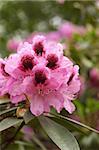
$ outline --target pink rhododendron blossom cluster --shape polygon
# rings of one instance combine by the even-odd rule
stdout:
[[[74,34],[78,34],[82,35],[85,34],[86,31],[84,27],[82,26],[77,26],[74,24],[70,22],[66,22],[68,21],[65,22],[59,26],[59,29],[58,29],[61,35],[61,37],[65,38],[70,39],[72,38]]]
[[[63,48],[61,44],[60,43],[56,43],[52,41],[47,41],[45,37],[41,35],[38,35],[33,38],[31,45],[29,42],[24,42],[20,44],[17,50],[17,53],[12,54],[7,58],[3,60],[2,58],[0,61],[0,95],[3,95],[7,93],[10,95],[11,102],[13,103],[17,103],[22,101],[28,99],[30,104],[30,109],[33,114],[37,116],[45,112],[49,112],[50,111],[50,107],[54,107],[59,113],[64,107],[69,113],[72,113],[75,109],[75,107],[72,101],[80,90],[80,85],[79,74],[78,72],[79,68],[77,65],[73,65],[73,64],[67,57],[63,56]]]

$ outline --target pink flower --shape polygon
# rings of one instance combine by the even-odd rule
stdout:
[[[45,53],[45,57],[47,61],[47,67],[50,67],[48,68],[53,69],[59,66],[59,64],[63,56],[63,48],[61,44],[53,42],[49,42],[45,44],[45,49],[46,49]]]
[[[32,47],[33,45],[33,49],[35,52],[36,56],[40,56],[44,55],[45,51],[44,47],[45,43],[45,36],[38,35],[33,38],[33,42]]]
[[[65,37],[71,39],[73,35],[73,34],[75,31],[75,27],[72,23],[68,22],[63,23],[61,26],[60,24],[59,31],[63,37]]]
[[[98,88],[99,86],[99,70],[97,68],[93,68],[90,72],[90,82],[93,87]]]
[[[21,41],[22,40],[11,39],[9,41],[8,39],[7,46],[8,50],[14,52],[16,52],[19,45]]]
[[[72,38],[74,34],[79,34],[83,35],[86,31],[84,27],[75,25],[70,22],[64,22],[64,23],[60,25],[59,29],[58,29],[61,35],[61,37],[65,38],[70,39]]]
[[[73,67],[73,65],[71,61],[67,58],[63,56],[62,58],[63,51],[62,53],[62,48],[59,44],[53,45],[56,43],[51,43],[48,45],[49,50],[49,54],[47,51],[48,49],[46,49],[45,58],[46,56],[47,62],[48,60],[47,56],[50,56],[50,60],[46,65],[46,67],[42,68],[42,66],[35,66],[34,69],[34,77],[36,78],[27,77],[24,81],[24,88],[26,85],[25,93],[29,93],[27,94],[30,100],[30,108],[32,113],[36,115],[39,115],[46,111],[49,112],[50,108],[50,106],[53,106],[59,113],[64,106],[68,112],[69,111],[71,113],[73,112],[75,108],[71,101],[75,97],[78,92],[80,88],[80,83],[78,77],[78,68],[77,66]],[[57,64],[58,59],[60,59],[61,57],[61,63],[59,63]],[[53,46],[53,51],[51,51],[51,49]],[[31,89],[27,89],[28,86]],[[56,51],[56,49],[57,50],[57,54]],[[52,56],[52,60],[51,58]],[[32,82],[32,86],[31,84]],[[34,86],[33,84],[34,82]],[[38,102],[37,100],[38,98]]]
[[[15,80],[12,76],[11,78],[10,74],[8,74],[5,70],[6,60],[0,59],[0,96],[2,96],[6,94],[10,94],[10,99],[11,97],[12,102],[16,103],[21,101],[25,99],[24,97],[25,97],[22,92],[24,92],[22,90],[21,83],[20,85],[21,81]]]
[[[21,44],[18,48],[18,52],[15,54],[10,55],[6,63],[5,68],[6,72],[12,76],[12,77],[17,78],[21,78],[26,76],[32,73],[32,70],[35,65],[36,65],[37,61],[37,60],[34,56],[34,52],[32,48],[32,45],[26,42],[22,44],[21,42]]]
[[[68,81],[63,83],[59,90],[62,94],[64,98],[64,108],[70,113],[72,113],[75,109],[75,107],[73,103],[72,102],[72,101],[77,95],[80,89],[80,82],[78,76],[78,72],[79,68],[76,64],[72,69],[71,75],[69,77]]]
[[[11,81],[10,78],[9,74],[5,71],[5,66],[6,60],[4,60],[0,58],[0,96],[2,96],[6,94],[8,92],[8,88],[7,88],[9,85]]]
[[[10,96],[12,103],[17,103],[24,100],[28,99],[30,104],[30,109],[33,114],[37,116],[40,115],[45,112],[49,112],[51,107],[53,107],[59,112],[64,108],[70,113],[72,113],[75,109],[75,107],[72,101],[80,90],[80,85],[79,74],[78,72],[79,68],[77,65],[73,66],[73,64],[67,57],[63,56],[63,48],[61,44],[60,43],[52,42],[48,40],[43,36],[38,35],[33,38],[33,42],[30,44],[27,42],[21,43],[17,50],[17,53],[15,54],[10,55],[4,64],[4,67],[1,67],[1,72],[3,76],[6,81],[6,85],[2,84],[2,81],[0,81],[0,84],[4,85],[3,86],[3,90],[1,87],[1,93],[4,89],[7,89],[7,91],[10,95]]]
[[[24,87],[26,87],[25,89],[25,93],[27,93],[28,98],[30,101],[30,108],[31,112],[35,115],[39,115],[43,113],[44,112],[49,112],[50,110],[50,106],[52,106],[56,108],[59,113],[60,111],[63,106],[62,107],[63,103],[63,99],[60,93],[59,95],[55,90],[57,89],[57,88],[59,84],[57,79],[56,81],[53,75],[51,75],[51,72],[49,68],[41,66],[37,65],[39,66],[35,66],[33,70],[34,71],[34,75],[33,77],[29,77],[25,78],[24,82],[23,83]],[[60,99],[57,98],[60,97]],[[28,89],[26,88],[29,87]]]
[[[72,69],[71,75],[65,72],[60,71],[58,70],[56,74],[51,73],[50,69],[49,69],[46,67],[42,68],[41,66],[35,66],[34,69],[34,77],[26,77],[23,83],[24,87],[26,87],[25,89],[25,93],[27,93],[28,98],[30,101],[30,109],[33,114],[37,116],[43,113],[44,112],[48,112],[50,111],[50,107],[53,106],[59,113],[63,107],[70,113],[71,113],[76,109],[71,101],[74,99],[80,88],[80,83],[78,77],[78,67],[76,66],[73,68]],[[68,78],[68,80],[69,81],[65,80],[66,76]],[[69,79],[68,76],[68,74],[69,76]],[[59,69],[61,70],[61,68]],[[28,87],[30,88],[27,88]]]
[[[10,94],[10,98],[12,103],[16,103],[26,100],[25,94],[24,91],[24,87],[22,86],[23,80],[22,79],[18,80],[17,80],[13,78],[12,81],[12,82],[8,88],[8,93]]]

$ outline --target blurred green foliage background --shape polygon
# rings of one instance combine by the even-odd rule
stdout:
[[[75,1],[67,0],[63,3],[65,4],[61,4],[57,1],[53,0],[48,0],[42,1],[44,0],[30,1],[19,1],[15,0],[13,1],[0,1],[0,52],[5,56],[7,51],[5,51],[6,49],[6,42],[10,37],[15,36],[20,36],[24,37],[30,33],[34,31],[41,31],[46,32],[51,31],[56,29],[59,24],[63,19],[71,21],[76,24],[83,25],[91,24],[92,25],[95,27],[97,27],[99,22],[99,8],[97,8],[96,1]]]
[[[88,125],[99,129],[99,92],[99,87],[90,86],[90,70],[93,68],[99,68],[99,0],[81,0],[83,1],[77,0],[67,0],[62,4],[57,0],[45,0],[22,1],[18,0],[8,1],[0,1],[0,2],[0,55],[4,57],[11,53],[7,49],[7,42],[10,38],[15,37],[20,38],[25,38],[29,35],[34,32],[44,32],[48,33],[51,31],[56,31],[63,20],[67,20],[75,24],[84,26],[87,30],[84,36],[78,35],[74,35],[73,39],[69,41],[70,40],[64,40],[68,46],[68,50],[65,51],[65,55],[72,59],[76,63],[80,65],[80,70],[81,78],[83,78],[84,89],[82,93],[80,93],[79,100],[74,102],[77,107],[77,110],[73,117],[77,116],[80,121]],[[78,135],[78,139],[82,150],[99,150],[99,136],[93,133],[86,135]],[[99,83],[99,71],[98,74],[94,79]],[[96,126],[98,121],[98,127]]]

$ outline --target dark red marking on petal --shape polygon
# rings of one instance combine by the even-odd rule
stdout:
[[[35,65],[33,56],[26,55],[22,57],[21,61],[21,65],[20,66],[21,70],[25,71],[28,70],[32,70],[34,66]]]
[[[35,72],[35,80],[37,84],[44,84],[47,79],[45,73],[41,70],[39,70]]]
[[[58,58],[55,54],[51,54],[47,56],[47,62],[48,60],[47,67],[51,69],[55,69],[57,66]]]
[[[40,42],[36,44],[35,43],[34,50],[38,56],[42,56],[43,51],[44,53],[44,48],[41,42]]]
[[[10,76],[9,75],[5,70],[5,64],[2,63],[1,65],[1,69],[2,73],[1,71],[2,75],[6,76]]]
[[[74,73],[72,73],[67,83],[69,86],[74,76]]]

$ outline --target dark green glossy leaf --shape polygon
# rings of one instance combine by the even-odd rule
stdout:
[[[80,150],[79,146],[76,140],[72,134],[65,128],[57,123],[46,117],[42,116],[40,116],[39,119],[40,123],[48,135],[58,147],[62,150]]]
[[[77,125],[86,129],[94,132],[99,134],[99,131],[95,129],[84,124],[78,121],[72,119],[68,117],[63,116],[61,115],[51,114],[51,117],[56,117],[64,119],[69,121],[75,124],[77,124]],[[50,116],[50,115],[49,114],[49,116]]]
[[[80,132],[80,134],[86,135],[84,134],[88,135],[87,134],[86,130],[85,130],[81,128],[76,124],[73,123],[69,121],[58,117],[57,118],[55,117],[50,118],[59,124],[63,126],[73,132]]]
[[[7,118],[3,120],[0,122],[0,132],[9,128],[17,124],[22,123],[23,119],[11,118]]]
[[[29,123],[33,118],[34,120],[35,115],[34,117],[33,114],[32,115],[30,111],[28,111],[24,114],[23,118],[25,122],[25,124]]]
[[[3,104],[11,102],[10,101],[10,99],[0,99],[0,104]]]
[[[2,115],[15,110],[18,108],[16,107],[15,107],[2,111],[0,111],[0,115]]]

